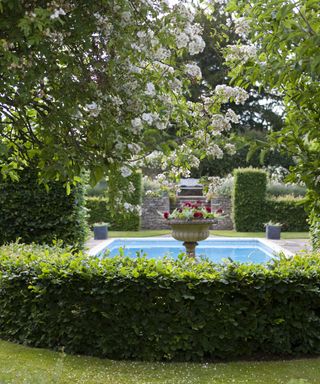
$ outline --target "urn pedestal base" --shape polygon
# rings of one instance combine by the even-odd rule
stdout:
[[[198,244],[198,242],[184,242],[183,245],[185,246],[186,250],[186,254],[191,258],[195,258],[196,254],[195,253],[195,249]]]
[[[169,223],[172,228],[172,237],[177,240],[182,241],[186,249],[186,254],[191,258],[195,258],[196,254],[195,250],[197,245],[198,245],[198,241],[204,240],[209,237],[210,233],[210,227],[215,221],[211,219],[204,219],[200,220],[170,220]]]

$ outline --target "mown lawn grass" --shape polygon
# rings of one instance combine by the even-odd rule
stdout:
[[[120,237],[152,237],[166,235],[170,234],[172,232],[169,230],[146,230],[144,231],[128,231],[130,232],[122,231],[109,231],[109,237],[113,238]],[[214,230],[209,233],[214,236],[229,237],[253,237],[264,238],[266,233],[262,232],[238,232],[231,230]],[[309,233],[307,232],[281,232],[281,239],[309,239]]]
[[[320,382],[320,359],[306,359],[286,361],[264,362],[240,362],[199,364],[191,363],[156,363],[130,362],[105,360],[88,357],[70,356],[55,352],[39,349],[29,348],[11,343],[0,341],[0,384],[65,384],[69,383],[82,384],[223,384],[235,383],[240,384],[315,384]]]
[[[169,234],[172,232],[169,230],[143,230],[139,231],[109,231],[107,235],[111,238],[126,238],[131,237],[135,238],[146,237],[153,237],[165,235]]]
[[[245,238],[252,237],[265,238],[265,232],[238,232],[231,230],[213,230],[215,231],[210,231],[210,234],[215,236],[236,237],[247,237]],[[281,232],[281,239],[308,239],[309,237],[309,233],[307,232]]]

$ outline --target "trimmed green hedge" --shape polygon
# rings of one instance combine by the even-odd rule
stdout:
[[[320,271],[319,254],[298,256],[288,260],[283,258],[272,265],[242,265],[231,263],[217,266],[208,262],[195,263],[186,261],[110,258],[99,259],[70,253],[64,250],[18,245],[14,244],[0,248],[0,337],[6,339],[38,347],[64,348],[66,352],[93,355],[115,359],[176,360],[226,359],[259,355],[281,355],[320,354]]]
[[[110,208],[108,198],[104,197],[86,197],[86,205],[88,212],[88,223],[91,227],[94,223],[103,222],[110,223],[110,229],[117,231],[138,231],[140,228],[140,216],[138,212],[131,212],[124,210],[115,214],[113,214]],[[141,204],[142,194],[142,174],[139,172],[131,175],[128,179],[134,186],[135,190],[132,194],[128,194],[126,199],[128,203],[136,206]],[[122,188],[120,184],[118,188]]]
[[[87,231],[86,216],[86,212],[84,206],[84,195],[83,186],[72,188],[71,192],[68,196],[66,190],[62,182],[48,182],[49,191],[46,191],[45,186],[38,183],[37,170],[29,168],[18,173],[20,177],[19,181],[13,181],[9,178],[0,180],[0,243],[15,241],[18,237],[23,242],[29,243],[33,242],[42,243],[48,243],[52,244],[52,240],[61,240],[66,244],[82,247],[84,243]]]
[[[92,197],[86,197],[86,206],[88,210],[88,223],[91,227],[94,223],[103,222],[109,223],[110,229],[116,231],[138,231],[140,228],[140,217],[138,213],[129,213],[125,214],[121,213],[114,216],[113,217],[111,213],[108,207],[109,207],[108,198]]]
[[[236,231],[244,232],[257,231],[263,230],[264,219],[266,214],[265,209],[265,203],[267,183],[267,176],[266,172],[258,169],[251,168],[235,169],[234,176],[233,204],[233,220]]]
[[[301,198],[288,195],[270,198],[266,196],[267,188],[267,173],[261,170],[250,168],[236,169],[234,173],[233,208],[233,218],[235,229],[238,231],[248,232],[255,231],[263,231],[265,223],[270,221],[283,223],[282,229],[286,231],[304,231],[308,230],[307,215]]]
[[[308,216],[306,212],[301,198],[295,198],[291,196],[284,196],[266,200],[266,221],[281,222],[282,224],[282,229],[286,231],[298,231],[296,232],[308,231],[308,225],[307,220]]]

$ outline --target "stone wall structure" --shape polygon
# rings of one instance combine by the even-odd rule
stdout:
[[[145,196],[143,200],[142,207],[141,225],[141,229],[148,229],[152,230],[161,229],[170,229],[171,227],[167,225],[163,218],[158,214],[161,212],[170,211],[170,202],[168,196],[158,197]],[[225,217],[213,225],[211,229],[218,230],[233,230],[233,223],[231,217],[232,206],[230,197],[220,196],[221,197],[216,197],[211,200],[211,207],[214,212],[219,208],[223,209]]]
[[[216,224],[213,224],[212,229],[215,230],[232,230],[233,228],[233,224],[231,216],[232,212],[232,205],[231,198],[229,197],[224,196],[220,196],[218,197],[214,197],[211,201],[211,205],[212,211],[216,211],[217,209],[222,208],[224,212],[224,218],[219,220]]]
[[[158,197],[145,196],[143,199],[142,208],[141,225],[141,229],[169,229],[170,227],[166,224],[164,219],[160,216],[159,212],[170,211],[170,204],[168,196]]]

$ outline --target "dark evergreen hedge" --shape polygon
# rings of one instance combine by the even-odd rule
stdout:
[[[0,337],[5,339],[39,347],[59,348],[64,347],[66,352],[93,355],[115,359],[176,360],[226,359],[259,355],[281,355],[320,354],[320,271],[319,254],[296,256],[289,260],[283,258],[272,265],[239,265],[231,263],[218,266],[206,262],[196,263],[181,261],[113,258],[97,259],[69,253],[62,250],[18,245],[13,245],[0,248]]]
[[[88,223],[91,227],[94,223],[103,222],[110,223],[110,229],[117,231],[138,231],[140,228],[140,216],[137,211],[131,212],[124,210],[117,212],[112,212],[111,208],[107,197],[86,197],[86,206],[88,210]],[[141,173],[135,173],[129,177],[135,188],[135,192],[127,196],[126,201],[133,205],[140,205],[142,196],[142,177]]]
[[[308,231],[309,227],[307,222],[308,216],[304,208],[303,204],[302,199],[296,198],[289,196],[284,196],[282,197],[274,198],[266,200],[266,222],[270,220],[274,222],[280,222],[282,225],[282,230],[287,231]]]
[[[265,172],[261,170],[252,168],[235,169],[234,175],[233,208],[233,218],[235,229],[238,231],[248,232],[253,231],[263,231],[265,223],[270,221],[275,222],[281,222],[283,231],[304,231],[308,230],[307,215],[301,198],[295,198],[292,196],[282,196],[271,198],[266,198],[266,192],[267,176]]]
[[[37,170],[29,168],[19,172],[20,177],[19,181],[13,181],[9,178],[0,180],[0,243],[15,241],[18,237],[23,242],[29,243],[33,242],[42,243],[48,243],[52,244],[52,240],[62,240],[65,244],[77,246],[81,247],[85,240],[87,227],[86,222],[86,212],[84,206],[84,193],[82,185],[71,189],[71,193],[68,196],[66,190],[62,182],[48,182],[49,191],[46,190],[44,185],[38,183]]]
[[[266,216],[265,205],[267,181],[267,175],[265,171],[252,168],[244,168],[242,169],[238,169],[234,171],[234,185],[233,198],[233,220],[236,231],[244,232],[257,231],[263,230],[263,225]]]

